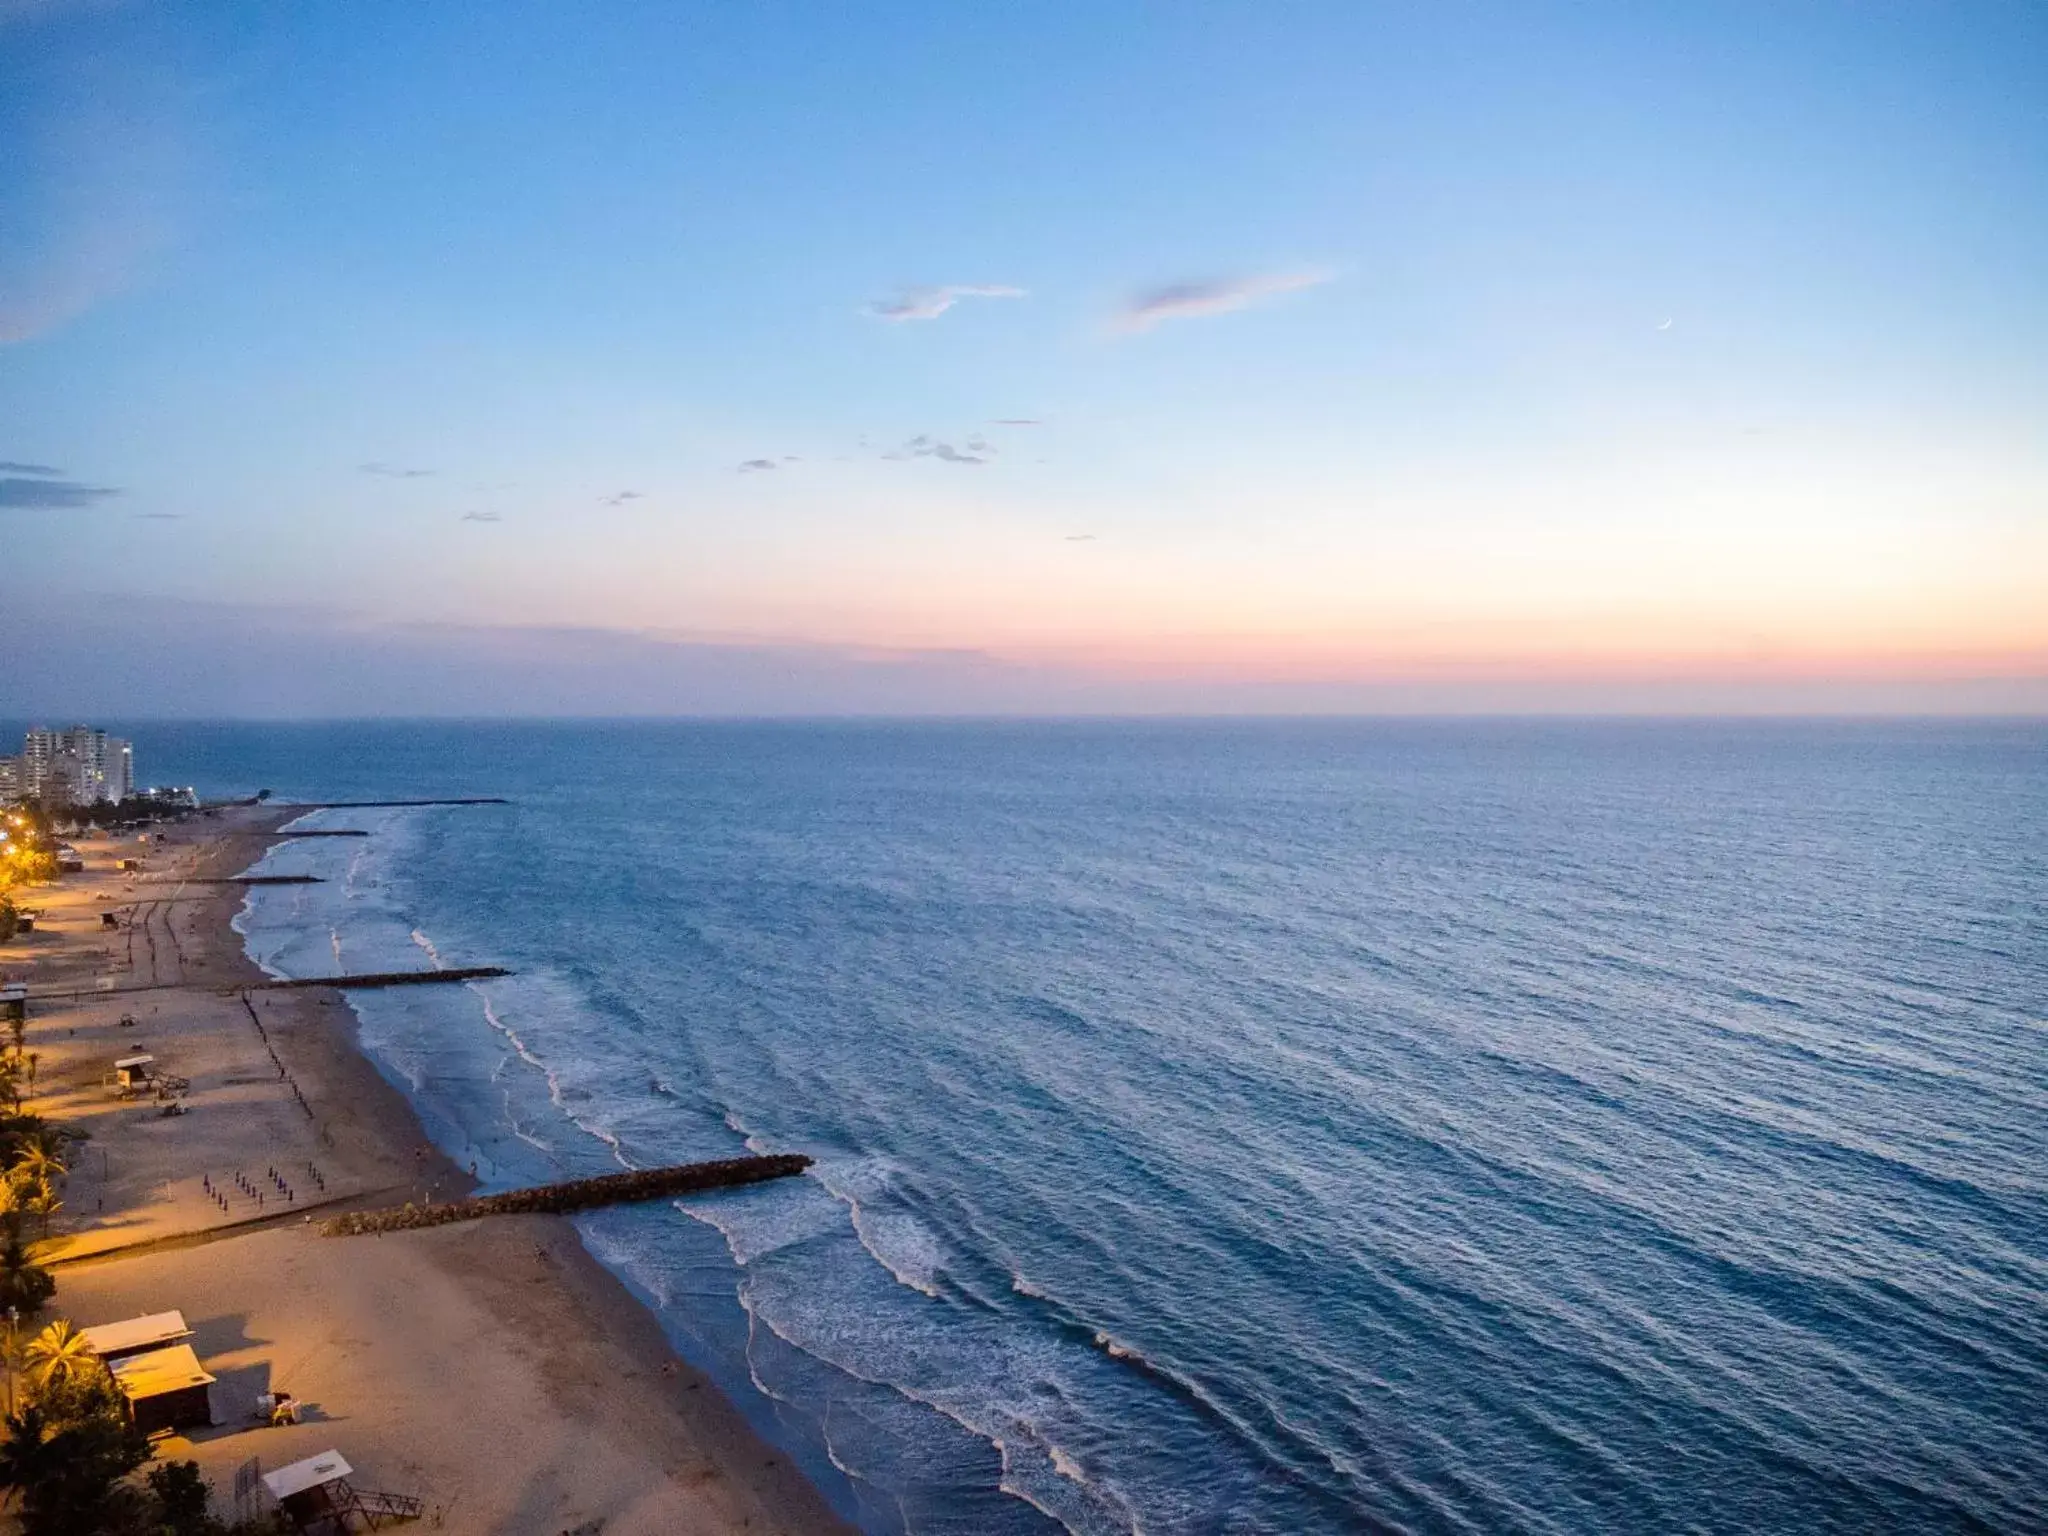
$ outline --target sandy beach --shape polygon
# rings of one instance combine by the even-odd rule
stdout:
[[[34,931],[0,949],[0,969],[32,985],[27,1042],[37,1061],[33,1109],[91,1134],[78,1150],[43,1254],[59,1285],[46,1314],[87,1326],[177,1308],[209,1373],[215,1427],[159,1442],[159,1457],[196,1459],[231,1517],[238,1475],[338,1449],[354,1467],[356,1485],[421,1497],[428,1528],[470,1532],[811,1532],[847,1530],[796,1467],[760,1440],[713,1384],[675,1356],[654,1320],[557,1217],[503,1217],[422,1231],[344,1239],[317,1235],[318,1213],[465,1193],[469,1179],[429,1145],[407,1103],[355,1048],[353,1015],[338,994],[320,990],[238,993],[258,979],[230,925],[244,892],[216,881],[249,867],[291,810],[247,807],[193,820],[160,840],[78,840],[86,871],[20,894],[41,916]],[[190,1085],[185,1113],[168,1117],[152,1099],[118,1100],[104,1082],[115,1059],[143,1052]],[[272,1428],[256,1423],[255,1399],[280,1388],[305,1405],[301,1424]]]

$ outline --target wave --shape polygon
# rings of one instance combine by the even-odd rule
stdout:
[[[446,969],[443,959],[433,942],[421,929],[414,927],[410,934],[411,941],[426,954],[433,970]]]
[[[885,1159],[874,1157],[838,1160],[820,1159],[809,1175],[849,1209],[853,1229],[860,1244],[900,1284],[933,1300],[939,1297],[938,1279],[943,1269],[945,1250],[940,1238],[908,1211],[872,1208],[872,1203],[890,1197],[890,1186],[903,1170]]]
[[[1112,1358],[1133,1363],[1150,1370],[1150,1364],[1139,1351],[1118,1341],[1108,1332],[1098,1330],[1093,1336],[1093,1344]]]
[[[756,1190],[723,1193],[714,1197],[694,1197],[673,1201],[674,1209],[720,1233],[735,1264],[744,1268],[767,1256],[840,1230],[840,1212],[832,1206],[790,1197],[788,1191],[769,1185]]]
[[[1093,744],[1087,771],[1024,735],[970,763],[839,736],[809,764],[723,734],[700,751],[687,734],[614,779],[551,775],[509,832],[433,812],[409,820],[419,856],[397,857],[390,837],[294,846],[291,868],[353,852],[346,886],[280,888],[243,932],[270,971],[314,967],[340,941],[357,969],[393,955],[510,960],[516,980],[362,1000],[366,1043],[515,1171],[546,1154],[572,1166],[797,1146],[821,1153],[813,1178],[593,1218],[603,1262],[629,1268],[741,1399],[874,1499],[873,1525],[1075,1530],[1614,1530],[1728,1492],[1714,1518],[1767,1533],[1981,1522],[2024,1529],[2045,1463],[2025,1429],[2042,1337],[2024,1304],[2039,1287],[2038,956],[2022,921],[2031,873],[2009,830],[2038,820],[2036,777],[2002,769],[1997,799],[1899,794],[1816,870],[1782,854],[1826,807],[1782,797],[1786,774],[1743,777],[1744,833],[1731,842],[1650,759],[1506,790],[1557,764],[1499,740],[1486,753],[1352,741],[1305,777],[1297,757],[1234,777],[1225,742],[1182,778],[1177,755]],[[1982,945],[1942,952],[1958,921],[1992,925]],[[1790,903],[1808,922],[1770,929],[1753,918]],[[1873,927],[1855,919],[1876,891],[1897,911]],[[528,890],[536,860],[562,871],[556,891]]]
[[[748,1366],[756,1387],[772,1399],[778,1396],[762,1378],[755,1360],[756,1329],[764,1330],[782,1345],[846,1378],[932,1412],[995,1452],[1001,1471],[997,1490],[1037,1511],[1071,1536],[1136,1536],[1136,1523],[1119,1515],[1115,1500],[1087,1476],[1069,1477],[1054,1467],[1051,1444],[1027,1421],[1010,1414],[999,1425],[965,1407],[960,1401],[921,1391],[899,1380],[863,1371],[857,1364],[794,1335],[766,1312],[752,1288],[742,1288],[739,1299],[749,1323]],[[1062,1497],[1034,1474],[1038,1464],[1069,1493]],[[1079,1462],[1068,1456],[1068,1465],[1079,1471]],[[1028,1451],[1032,1460],[1019,1456]]]

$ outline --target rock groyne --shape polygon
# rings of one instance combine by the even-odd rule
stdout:
[[[750,1156],[612,1174],[455,1201],[346,1213],[323,1222],[319,1230],[325,1236],[356,1236],[408,1230],[504,1214],[564,1214],[597,1207],[735,1187],[800,1174],[813,1160],[802,1154]]]

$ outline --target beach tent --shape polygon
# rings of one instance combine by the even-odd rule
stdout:
[[[108,1364],[125,1357],[188,1340],[193,1335],[180,1311],[173,1310],[82,1329],[81,1333],[89,1348]]]
[[[205,1372],[191,1346],[180,1343],[123,1357],[108,1364],[116,1384],[127,1401],[136,1427],[147,1435],[184,1428],[210,1425],[213,1421],[207,1388],[216,1380]]]

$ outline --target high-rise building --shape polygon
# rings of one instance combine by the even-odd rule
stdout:
[[[27,781],[27,768],[24,758],[20,756],[0,757],[0,805],[28,798]]]
[[[121,802],[133,794],[134,778],[132,744],[94,727],[78,725],[59,730],[36,727],[27,733],[21,758],[21,797],[35,797],[47,804],[87,804],[105,801]]]

